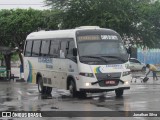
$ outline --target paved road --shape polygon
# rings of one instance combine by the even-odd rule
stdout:
[[[116,98],[114,92],[105,93],[103,98],[101,94],[89,94],[87,99],[78,99],[74,98],[74,99],[69,97],[69,92],[67,91],[54,89],[52,92],[52,96],[48,96],[42,95],[38,93],[37,86],[32,84],[13,82],[0,82],[0,111],[159,111],[160,109],[160,84],[143,84],[145,83],[133,84],[131,85],[131,89],[124,92],[124,96],[120,98]],[[108,118],[104,117],[99,118],[95,117],[96,118],[84,117],[80,118],[78,117],[74,118],[70,117],[60,118],[59,119],[64,119],[64,120],[68,119],[77,120],[98,120],[96,119],[105,120],[116,120],[121,119],[118,117],[112,117]],[[154,117],[155,118],[148,117],[150,118],[136,117],[126,117],[122,119],[131,119],[135,120],[139,119],[146,120],[155,119],[159,119]],[[51,118],[39,118],[34,120],[41,120],[47,119],[45,120],[50,120]],[[12,118],[12,120],[15,120],[19,118],[17,118]],[[59,118],[52,118],[54,120],[56,120]],[[114,112],[110,114],[118,114]],[[22,119],[26,119],[28,118],[24,118]]]

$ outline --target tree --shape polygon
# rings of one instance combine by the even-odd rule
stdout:
[[[17,51],[20,57],[21,62],[23,66],[23,64],[22,51],[23,53],[24,42],[26,38],[29,33],[43,29],[58,29],[58,27],[57,27],[59,22],[56,22],[59,20],[55,17],[57,17],[57,13],[53,11],[49,10],[44,11],[31,9],[18,9],[14,10],[10,9],[12,10],[0,10],[0,46],[6,46],[12,48],[16,48]],[[10,65],[7,60],[8,65],[7,63],[8,69]],[[8,56],[4,58],[7,58],[8,60]]]
[[[146,6],[141,10],[143,10],[144,20],[143,19],[142,24],[141,26],[145,24],[146,28],[145,30],[146,32],[144,34],[145,38],[145,42],[147,46],[152,47],[152,44],[155,48],[156,47],[160,48],[160,40],[159,42],[160,38],[159,34],[160,28],[160,21],[159,23],[160,15],[160,1],[157,1],[155,2],[148,7]],[[142,28],[144,29],[143,26]]]
[[[128,38],[133,42],[140,45],[143,45],[151,47],[155,47],[155,44],[159,38],[157,31],[159,31],[158,28],[153,27],[157,22],[158,24],[159,16],[151,18],[155,20],[151,20],[148,16],[154,16],[156,15],[154,14],[159,12],[159,7],[160,3],[158,1],[154,2],[151,2],[151,0],[98,0],[50,0],[46,0],[46,4],[53,7],[51,8],[53,9],[60,10],[62,15],[63,15],[62,22],[62,28],[73,28],[78,26],[89,25],[97,25],[102,27],[109,28],[113,29],[120,33],[123,38]],[[153,21],[157,21],[154,24]]]

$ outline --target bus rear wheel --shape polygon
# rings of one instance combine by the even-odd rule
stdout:
[[[45,92],[45,88],[46,89],[44,85],[43,87],[43,82],[42,77],[38,77],[38,91],[41,93]]]
[[[46,94],[51,94],[52,90],[52,87],[46,87]]]
[[[121,97],[123,95],[123,91],[125,90],[121,89],[116,89],[115,91],[116,97]]]
[[[42,77],[38,77],[38,91],[43,94],[51,94],[52,90],[52,87],[48,87],[43,85],[43,82]]]

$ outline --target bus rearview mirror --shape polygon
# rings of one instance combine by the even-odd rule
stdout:
[[[77,56],[77,48],[73,48],[73,56]]]

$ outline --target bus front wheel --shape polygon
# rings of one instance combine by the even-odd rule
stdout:
[[[76,87],[75,83],[72,79],[69,84],[69,89],[71,96],[72,97],[76,97],[76,92],[77,94]]]
[[[115,91],[116,97],[121,97],[123,95],[123,91],[125,90],[121,89],[116,89]]]
[[[78,94],[78,96],[77,94],[78,98],[82,98],[82,99],[87,97],[87,95],[85,91],[80,91],[76,93]]]

